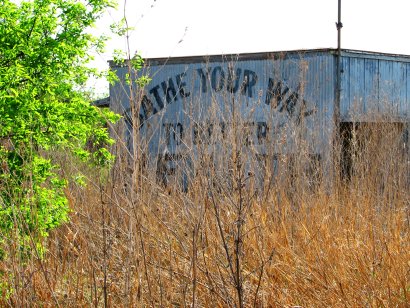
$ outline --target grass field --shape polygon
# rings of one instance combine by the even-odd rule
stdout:
[[[285,155],[277,157],[275,175],[269,171],[270,158],[266,160],[263,174],[249,171],[241,151],[233,149],[218,166],[207,151],[198,154],[193,162],[195,169],[187,192],[180,189],[177,182],[163,187],[154,172],[144,169],[142,160],[130,161],[119,153],[112,170],[94,170],[61,153],[53,153],[63,167],[62,171],[72,175],[81,170],[86,176],[87,186],[71,183],[66,192],[72,209],[70,222],[52,232],[46,243],[47,251],[43,259],[35,254],[27,262],[18,258],[19,246],[11,241],[8,247],[8,257],[0,262],[1,280],[1,306],[66,307],[94,306],[99,307],[229,307],[410,307],[410,218],[408,149],[403,149],[402,132],[389,125],[363,125],[352,131],[352,143],[344,154],[349,167],[339,168],[340,163],[334,163],[331,174],[323,175],[319,166],[306,168],[305,161],[309,156],[302,152],[292,159]],[[243,144],[234,138],[232,144]]]

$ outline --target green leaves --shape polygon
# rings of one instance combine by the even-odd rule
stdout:
[[[102,41],[92,37],[87,31],[106,8],[114,5],[112,1],[104,0],[35,0],[18,2],[3,0],[0,7],[0,199],[0,232],[11,237],[17,228],[22,247],[28,244],[27,237],[33,237],[39,246],[48,232],[68,219],[69,207],[64,192],[67,181],[58,174],[59,167],[47,157],[50,151],[69,151],[83,159],[96,164],[107,165],[113,157],[105,147],[112,143],[107,130],[107,122],[115,122],[119,117],[109,111],[102,111],[90,105],[86,94],[80,91],[89,76],[90,69],[85,66],[90,59],[89,50],[94,47],[99,49],[103,48]]]

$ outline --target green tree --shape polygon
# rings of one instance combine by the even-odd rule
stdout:
[[[48,235],[48,231],[68,220],[69,211],[67,199],[64,193],[67,181],[59,175],[56,163],[49,159],[47,153],[59,150],[70,151],[85,159],[92,159],[102,165],[112,158],[104,145],[111,142],[106,127],[107,120],[114,122],[118,117],[109,111],[102,111],[93,106],[82,89],[91,72],[85,65],[92,58],[88,55],[91,48],[102,49],[102,41],[93,37],[87,31],[108,7],[114,6],[110,0],[42,0],[22,1],[0,0],[0,231],[3,244],[17,234],[21,247],[26,248],[33,242],[42,249],[41,240]],[[85,145],[91,139],[97,150],[87,151]]]

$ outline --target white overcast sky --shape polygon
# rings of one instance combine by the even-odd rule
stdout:
[[[238,53],[320,48],[335,48],[337,44],[337,33],[335,23],[337,19],[337,0],[164,0],[119,0],[118,11],[111,10],[96,25],[95,33],[109,33],[109,25],[121,19],[124,13],[124,5],[129,26],[134,27],[129,39],[131,52],[139,52],[144,58]],[[342,48],[402,54],[410,54],[410,0],[342,0]],[[93,65],[102,68],[107,67],[107,61],[111,59],[113,49],[126,49],[125,39],[113,37],[107,44],[107,53],[97,56]],[[104,93],[105,83],[99,82],[95,84],[97,92]]]

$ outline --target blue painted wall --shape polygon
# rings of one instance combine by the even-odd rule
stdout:
[[[110,102],[113,109],[125,115],[125,126],[128,143],[132,143],[131,106],[137,111],[134,115],[143,124],[138,129],[140,140],[154,157],[163,153],[182,154],[195,149],[198,127],[205,131],[210,125],[220,132],[224,125],[232,121],[234,112],[241,115],[241,121],[249,126],[252,151],[262,154],[266,152],[266,140],[275,153],[297,152],[301,134],[294,134],[296,128],[303,132],[303,140],[308,146],[310,152],[329,158],[334,127],[333,118],[336,88],[336,68],[337,52],[331,49],[216,56],[147,59],[145,68],[136,74],[148,74],[153,80],[142,90],[133,84],[134,93],[130,96],[130,89],[125,80],[128,73],[128,67],[110,63],[121,81],[110,87]],[[392,121],[409,122],[410,112],[410,56],[392,55],[370,52],[343,50],[341,62],[341,121]]]

